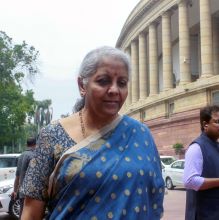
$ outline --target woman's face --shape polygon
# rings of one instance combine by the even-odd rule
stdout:
[[[87,108],[96,115],[103,117],[112,117],[117,115],[125,100],[127,96],[128,92],[128,73],[126,68],[123,62],[117,59],[113,58],[105,58],[102,63],[99,67],[94,75],[89,78],[88,83],[84,86],[85,100],[85,107]]]

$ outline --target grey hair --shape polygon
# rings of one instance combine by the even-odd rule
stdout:
[[[108,46],[104,46],[95,49],[89,52],[85,57],[82,62],[80,67],[78,77],[82,78],[82,82],[85,86],[88,83],[89,79],[92,75],[96,73],[97,70],[102,63],[104,58],[110,57],[113,58],[120,60],[123,62],[127,70],[128,76],[130,79],[131,68],[130,59],[129,55],[128,55],[121,50],[120,49]],[[84,106],[85,102],[85,97],[81,97],[81,98],[77,100],[74,106],[73,111],[76,112],[80,111]]]

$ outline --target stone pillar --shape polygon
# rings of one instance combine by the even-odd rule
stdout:
[[[199,79],[201,76],[201,45],[200,40],[201,42],[200,37],[200,32],[198,35],[198,65]]]
[[[212,18],[214,19],[211,21],[213,21],[212,25],[213,29],[213,60],[214,74],[217,75],[219,74],[219,24],[216,18]]]
[[[179,3],[178,7],[179,13],[179,57],[180,77],[180,85],[182,85],[191,82],[190,63],[190,39],[189,28],[188,11],[187,4],[185,0],[181,0]]]
[[[210,7],[210,1],[208,0],[200,0],[200,23],[201,43],[201,64],[202,72],[201,77],[205,77],[212,76],[213,74],[213,55],[212,36],[212,25]]]
[[[144,100],[147,96],[147,69],[146,52],[147,54],[146,47],[146,37],[144,33],[140,33],[139,38],[139,84],[140,100]]]
[[[159,84],[158,77],[158,60],[157,35],[156,25],[155,23],[151,23],[149,27],[149,73],[150,83],[149,81],[150,90],[149,94],[150,96],[153,95],[158,94],[158,88]]]
[[[169,10],[162,15],[162,42],[163,60],[163,91],[173,88],[173,79],[172,60],[172,50],[171,31],[171,14]]]
[[[132,91],[131,82],[131,75],[132,75],[130,72],[128,87],[128,96],[126,100],[126,106],[129,107],[127,106],[131,105],[132,101],[132,93],[131,89]],[[126,55],[127,53],[130,57],[131,59],[131,54],[130,47],[128,47],[125,49]]]
[[[139,66],[138,59],[138,48],[137,41],[132,41],[131,46],[131,56],[132,72],[132,104],[138,101],[139,97],[139,82],[138,84],[139,76],[139,71],[138,64]]]

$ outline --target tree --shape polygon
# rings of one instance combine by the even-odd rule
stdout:
[[[31,81],[34,79],[35,75],[39,72],[37,64],[38,55],[40,54],[36,51],[34,47],[28,45],[24,42],[21,44],[13,44],[12,39],[5,34],[4,32],[0,31],[0,147],[7,145],[16,146],[24,132],[24,127],[27,117],[32,118],[34,115],[34,111],[35,101],[33,97],[33,91],[31,90],[23,91],[22,86],[22,82],[27,79]]]
[[[37,127],[37,134],[39,131],[42,126],[47,125],[51,122],[53,114],[53,109],[50,107],[52,103],[53,102],[49,99],[45,99],[47,100],[37,101],[36,100],[35,114],[34,119],[34,123]]]
[[[0,31],[0,70],[1,74],[0,77],[1,83],[6,84],[12,82],[12,81],[16,83],[20,86],[21,81],[26,78],[30,79],[31,81],[34,77],[39,71],[37,64],[37,61],[39,53],[33,46],[28,46],[24,40],[21,44],[13,44],[12,39],[7,36],[5,32]]]

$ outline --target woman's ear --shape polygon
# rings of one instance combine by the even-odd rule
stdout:
[[[80,77],[78,77],[78,85],[81,97],[84,97],[86,93],[85,84],[84,86],[83,79]]]

